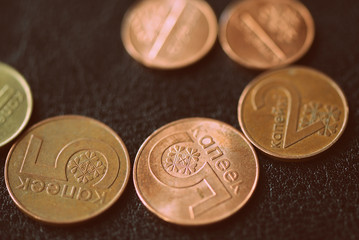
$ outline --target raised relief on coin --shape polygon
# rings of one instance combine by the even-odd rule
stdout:
[[[142,201],[151,211],[164,220],[181,225],[199,225],[213,223],[230,216],[240,209],[250,198],[256,186],[258,178],[258,164],[256,155],[252,147],[242,135],[231,126],[215,120],[200,118],[194,118],[176,121],[165,126],[153,133],[143,144],[136,157],[134,168],[134,181],[137,193]]]
[[[25,80],[16,70],[5,64],[0,63],[0,147],[6,144],[12,140],[24,129],[30,118],[32,110],[32,98],[30,88]]]
[[[200,157],[200,154],[197,149],[191,147],[186,144],[184,147],[182,144],[176,145],[172,146],[166,150],[163,156],[162,160],[162,164],[164,168],[167,172],[173,176],[178,177],[185,177],[197,173],[201,166],[200,167],[199,163],[205,164],[203,161],[199,161]]]
[[[127,151],[121,139],[109,128],[101,123],[89,118],[77,116],[64,116],[49,119],[39,123],[33,127],[13,146],[8,155],[5,168],[5,178],[8,191],[19,208],[32,217],[43,222],[58,224],[68,224],[86,220],[99,214],[111,206],[119,197],[127,184],[129,176],[129,159]]]
[[[150,1],[142,1],[135,4],[128,12],[125,16],[122,26],[122,39],[125,47],[129,54],[138,61],[149,67],[168,69],[184,67],[202,58],[212,47],[216,39],[217,31],[217,27],[216,16],[210,7],[205,1],[199,0],[154,0]]]
[[[238,109],[239,121],[242,129],[245,134],[252,143],[261,150],[270,155],[276,157],[289,160],[297,160],[313,156],[327,149],[335,143],[343,132],[347,123],[348,115],[348,106],[344,95],[339,87],[327,76],[313,69],[301,67],[290,67],[261,75],[248,85],[240,97]]]
[[[273,68],[289,64],[297,60],[307,52],[314,38],[314,25],[313,20],[309,12],[304,5],[296,1],[278,0],[244,0],[231,5],[226,9],[222,15],[220,22],[220,42],[225,52],[235,61],[249,68],[264,69]]]
[[[89,150],[85,150],[77,153],[72,157],[68,163],[68,168],[78,183],[87,184],[93,180],[100,178],[104,175],[107,167],[107,162],[105,157],[102,153],[94,151]]]

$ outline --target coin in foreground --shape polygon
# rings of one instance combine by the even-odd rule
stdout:
[[[127,52],[134,58],[146,66],[151,67],[165,69],[171,69],[183,67],[194,63],[207,54],[214,44],[217,36],[217,19],[212,9],[205,1],[199,0],[152,0],[150,1],[138,1],[128,12],[124,18],[122,26],[122,39]]]
[[[21,74],[11,67],[5,64],[0,63],[0,147],[6,144],[12,140],[24,129],[30,118],[32,111],[33,104],[31,90],[27,83]]]
[[[138,195],[145,206],[156,215],[166,221],[183,225],[201,225],[216,222],[230,216],[240,209],[250,198],[257,184],[259,171],[258,161],[254,150],[250,143],[234,128],[224,123],[215,120],[202,118],[191,118],[173,122],[164,126],[152,134],[143,144],[137,154],[134,166],[133,175],[135,187]]]
[[[263,69],[273,68],[286,65],[294,62],[304,55],[310,47],[314,38],[314,23],[310,13],[304,5],[297,1],[279,0],[246,0],[239,1],[229,6],[222,15],[220,21],[220,29],[219,36],[222,47],[231,59],[248,68]]]
[[[349,110],[345,96],[337,84],[327,76],[322,73],[310,68],[302,67],[291,67],[262,74],[247,86],[240,97],[238,109],[238,116],[240,125],[244,133],[251,142],[258,148],[269,155],[289,161],[298,160],[313,156],[324,151],[333,145],[339,138],[342,134],[347,124]]]
[[[51,224],[67,224],[84,221],[98,215],[111,206],[121,195],[128,181],[130,170],[129,157],[125,145],[115,132],[105,125],[93,119],[79,116],[62,116],[48,119],[37,124],[25,133],[11,149],[8,155],[5,166],[5,179],[7,188],[12,198],[18,207],[32,218]]]

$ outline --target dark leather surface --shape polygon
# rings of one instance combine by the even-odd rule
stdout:
[[[34,110],[29,126],[46,118],[63,114],[76,114],[89,116],[104,122],[118,132],[126,144],[133,164],[136,152],[147,136],[162,125],[181,118],[196,116],[215,118],[239,128],[237,117],[237,103],[243,87],[260,72],[247,70],[233,63],[225,54],[218,43],[204,59],[194,65],[184,69],[172,71],[161,71],[148,69],[135,62],[124,50],[120,36],[120,26],[124,13],[133,1],[129,0],[84,1],[36,0],[30,1],[0,0],[0,60],[13,66],[23,74],[32,88],[34,100]],[[86,223],[68,227],[48,226],[30,219],[15,206],[6,189],[3,174],[4,161],[11,144],[0,149],[0,239],[103,239],[113,238],[124,239],[359,239],[359,128],[358,121],[359,107],[359,0],[302,0],[311,12],[316,24],[316,36],[312,48],[297,64],[313,67],[324,72],[336,80],[347,96],[350,109],[348,126],[342,138],[330,149],[315,160],[302,163],[285,163],[274,160],[257,151],[260,163],[260,177],[258,186],[252,198],[244,208],[227,220],[205,227],[182,227],[163,222],[147,210],[137,196],[131,179],[125,192],[109,211]],[[218,17],[230,0],[208,0]]]

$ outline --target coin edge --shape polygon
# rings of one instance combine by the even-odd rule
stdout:
[[[12,146],[8,154],[5,162],[4,171],[4,177],[7,190],[11,198],[19,209],[28,216],[33,219],[49,225],[67,225],[81,223],[92,219],[98,216],[106,211],[115,204],[116,201],[121,197],[127,186],[129,181],[131,170],[131,165],[128,151],[123,141],[117,133],[111,128],[105,124],[93,118],[85,116],[77,115],[61,115],[59,116],[51,117],[43,120],[37,123],[27,130]],[[54,120],[69,119],[67,118],[78,119],[86,119],[95,122],[103,127],[107,130],[109,130],[110,134],[114,136],[120,143],[123,148],[125,154],[127,167],[126,175],[124,176],[124,180],[123,185],[120,190],[110,202],[107,206],[94,214],[86,217],[80,218],[75,221],[48,221],[45,219],[32,215],[30,211],[25,208],[15,197],[11,189],[8,177],[8,167],[12,153],[17,145],[25,136],[27,134],[34,129],[42,125]]]
[[[349,108],[347,100],[345,95],[343,91],[339,85],[330,77],[324,73],[320,71],[310,67],[297,65],[293,66],[283,68],[267,71],[261,74],[256,77],[246,86],[241,95],[238,102],[237,115],[240,127],[243,133],[250,142],[257,148],[264,153],[272,158],[288,162],[297,162],[309,160],[313,157],[318,155],[324,152],[334,145],[340,138],[343,134],[347,126],[349,115]],[[261,77],[262,78],[280,71],[287,71],[293,68],[312,71],[323,77],[327,83],[333,87],[340,97],[342,101],[345,114],[345,118],[343,121],[343,126],[337,136],[324,148],[314,152],[311,154],[306,154],[300,157],[290,157],[279,154],[272,153],[272,152],[265,149],[255,142],[253,138],[251,138],[243,126],[244,125],[242,117],[243,115],[241,106],[245,98],[256,83],[261,81]]]
[[[225,8],[220,17],[219,23],[219,27],[218,36],[220,44],[223,50],[231,60],[240,65],[249,69],[256,70],[270,70],[279,69],[291,64],[297,61],[305,55],[309,50],[314,41],[315,35],[315,25],[313,17],[310,12],[308,8],[302,3],[296,0],[291,0],[292,4],[293,3],[298,5],[300,9],[296,9],[301,15],[308,29],[313,29],[308,36],[308,33],[303,45],[297,53],[293,57],[289,58],[281,64],[268,64],[268,67],[262,66],[256,66],[253,64],[248,64],[245,59],[242,59],[239,55],[235,54],[227,39],[226,35],[227,31],[226,30],[231,16],[238,6],[244,2],[250,2],[253,0],[238,0],[231,3]],[[259,0],[265,2],[289,2],[286,0]],[[302,16],[305,15],[306,17]]]
[[[135,160],[133,167],[133,180],[135,188],[137,195],[141,202],[145,205],[147,209],[159,218],[167,222],[183,226],[200,226],[213,224],[219,222],[228,218],[232,216],[245,206],[253,195],[255,190],[257,187],[259,179],[259,167],[260,169],[258,158],[255,149],[251,143],[239,130],[228,124],[219,120],[209,118],[197,117],[193,117],[189,118],[185,118],[173,121],[162,126],[149,135],[140,147],[136,155]],[[137,182],[136,175],[137,167],[139,160],[138,160],[143,150],[151,139],[165,129],[179,123],[186,122],[190,120],[191,121],[206,121],[215,122],[225,126],[233,130],[238,133],[244,142],[246,142],[253,153],[256,165],[256,174],[254,182],[249,193],[245,199],[235,210],[228,214],[224,216],[213,221],[205,221],[193,223],[179,221],[175,221],[165,216],[161,216],[150,204],[145,201]]]
[[[183,61],[183,60],[178,63],[170,65],[165,65],[154,63],[151,61],[147,61],[136,49],[132,43],[129,36],[130,26],[130,19],[132,19],[137,6],[142,3],[142,1],[136,2],[127,10],[123,18],[121,26],[121,37],[123,45],[127,53],[134,59],[146,67],[151,68],[162,70],[174,70],[187,67],[194,64],[204,58],[211,50],[215,44],[217,38],[218,26],[217,17],[214,11],[211,7],[206,1],[202,0],[185,0],[186,2],[190,2],[195,5],[205,17],[208,23],[209,27],[209,31],[207,39],[200,51],[196,54],[189,58],[189,60]],[[204,14],[204,12],[208,13],[213,16],[209,17]],[[160,0],[156,0],[160,2]]]
[[[0,143],[0,148],[6,145],[15,139],[25,128],[29,122],[30,119],[32,114],[33,108],[33,99],[31,89],[28,83],[22,74],[16,70],[16,69],[9,65],[5,63],[0,62],[0,69],[4,67],[6,71],[10,71],[10,75],[13,75],[14,77],[20,84],[25,93],[27,101],[28,106],[27,108],[25,117],[22,123],[14,133],[8,138],[4,141]]]

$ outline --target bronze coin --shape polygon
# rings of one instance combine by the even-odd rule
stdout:
[[[183,67],[191,64],[197,61],[210,51],[215,42],[217,34],[217,19],[212,9],[205,1],[199,0],[149,0],[137,2],[134,6],[130,8],[124,18],[122,26],[122,40],[127,51],[132,57],[146,66],[155,68],[166,69],[171,69]]]
[[[230,216],[239,210],[250,198],[257,184],[259,171],[258,161],[253,147],[238,130],[222,122],[210,119],[200,118],[190,118],[173,122],[164,126],[153,133],[143,144],[137,154],[134,165],[133,176],[135,186],[138,196],[147,208],[163,220],[182,225],[201,225],[216,222]]]
[[[129,157],[125,145],[115,132],[105,125],[91,118],[70,115],[51,118],[37,124],[27,131],[13,146],[8,154],[5,166],[5,177],[6,185],[11,197],[20,209],[34,219],[51,224],[67,224],[79,222],[92,218],[106,210],[120,197],[129,179],[130,169]]]
[[[293,161],[314,156],[324,151],[333,145],[339,138],[342,134],[347,124],[349,111],[346,99],[343,93],[337,84],[327,76],[320,72],[306,67],[290,67],[284,69],[268,72],[259,76],[246,87],[240,98],[238,108],[238,116],[240,125],[244,133],[247,137],[257,148],[270,155],[284,160]]]
[[[23,76],[14,69],[6,64],[0,63],[0,147],[5,145],[19,135],[21,131],[25,128],[30,118],[32,112],[33,104],[31,91],[29,86]]]
[[[239,1],[229,6],[222,15],[220,21],[220,29],[219,36],[222,47],[231,59],[248,68],[265,69],[280,67],[294,62],[304,55],[310,47],[314,38],[314,23],[310,13],[306,7],[298,1],[278,0],[246,0]]]

